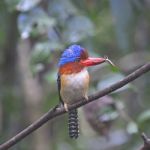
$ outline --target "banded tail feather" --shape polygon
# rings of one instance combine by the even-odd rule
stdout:
[[[68,120],[69,134],[70,138],[72,138],[77,139],[79,135],[79,127],[78,118],[78,114],[77,109],[72,109],[74,110],[70,110],[68,113]]]

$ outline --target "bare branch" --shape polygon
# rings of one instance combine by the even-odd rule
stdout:
[[[39,128],[48,121],[56,117],[65,113],[66,113],[64,108],[59,106],[55,106],[57,107],[51,109],[40,118],[36,121],[23,130],[13,137],[7,141],[0,145],[0,150],[6,150],[14,145],[37,129]],[[132,73],[127,76],[122,80],[106,88],[105,89],[94,94],[89,96],[89,100],[87,101],[86,101],[82,99],[77,103],[69,107],[69,110],[80,107],[99,98],[104,96],[120,88],[134,80],[142,75],[147,72],[150,71],[150,62],[148,62],[148,63],[144,65]]]
[[[150,139],[144,134],[146,133],[142,133],[142,135],[141,136],[144,142],[144,146],[140,149],[143,150],[150,150]]]

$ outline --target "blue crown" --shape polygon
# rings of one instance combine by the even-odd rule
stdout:
[[[81,55],[84,51],[84,48],[79,45],[71,45],[70,47],[63,52],[59,61],[58,67],[59,65],[59,67],[67,63],[74,62],[78,60],[78,58],[79,60]]]

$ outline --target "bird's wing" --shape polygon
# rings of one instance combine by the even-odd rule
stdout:
[[[62,104],[63,104],[63,101],[60,94],[61,86],[61,81],[60,74],[58,74],[57,77],[57,83],[58,89],[59,99]]]

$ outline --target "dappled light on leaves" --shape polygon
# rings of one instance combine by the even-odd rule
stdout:
[[[140,1],[138,0],[129,0],[125,1],[115,0],[83,0],[85,1],[77,0],[0,0],[0,20],[1,24],[0,33],[0,134],[0,143],[3,143],[18,133],[27,126],[32,124],[20,140],[27,136],[22,142],[13,140],[10,142],[17,144],[11,149],[22,150],[32,150],[47,150],[51,149],[56,150],[68,149],[77,150],[85,150],[90,149],[97,150],[101,149],[106,150],[147,150],[149,147],[149,128],[150,114],[149,110],[150,100],[150,86],[149,73],[145,74],[148,70],[148,64],[150,60],[150,27],[149,17],[150,9],[150,4],[149,0]],[[58,61],[63,51],[72,44],[78,44],[85,48],[91,57],[102,57],[107,56],[115,65],[111,65],[110,61],[108,63],[89,68],[90,78],[90,85],[88,95],[92,93],[96,93],[89,97],[90,100],[101,97],[100,99],[85,106],[89,101],[82,100],[80,106],[83,106],[79,115],[81,121],[82,131],[79,140],[73,141],[69,139],[66,133],[67,129],[65,124],[66,120],[66,116],[55,117],[64,113],[63,107],[60,105],[53,110],[45,114],[48,110],[58,104],[58,94],[56,82],[58,67]],[[30,136],[26,134],[30,134],[45,123],[47,124]],[[37,125],[35,121],[42,119],[46,122]],[[142,136],[144,143],[140,137],[141,132],[145,132]],[[133,72],[139,68],[143,71],[135,72]],[[134,73],[126,79],[126,75]],[[117,82],[117,86],[110,86]],[[107,97],[100,96],[107,94]],[[139,78],[131,83],[135,78]],[[111,103],[107,102],[111,99]],[[140,77],[143,73],[145,75]],[[53,118],[53,120],[47,121]]]
[[[16,7],[17,10],[22,11],[28,11],[32,9],[39,3],[40,3],[41,0],[20,0]]]
[[[18,18],[18,27],[22,38],[24,39],[28,38],[32,33],[33,37],[35,34],[36,36],[39,35],[47,34],[47,30],[53,26],[54,26],[55,22],[56,21],[52,18],[48,17],[48,16],[43,10],[39,8],[36,8],[34,9],[27,13],[28,12],[22,13],[20,14]]]

